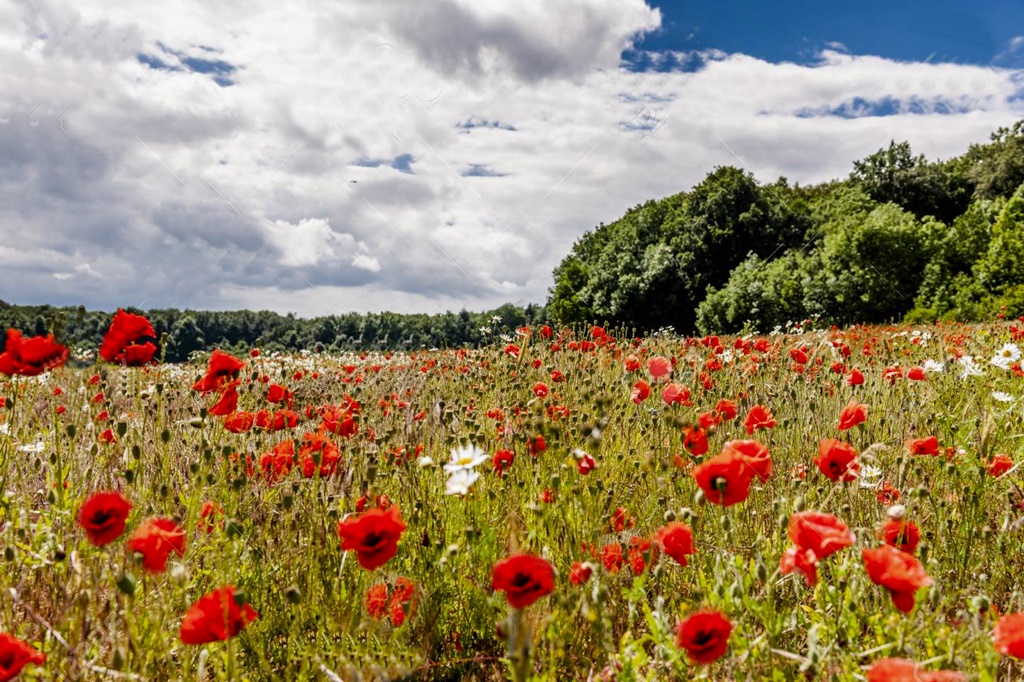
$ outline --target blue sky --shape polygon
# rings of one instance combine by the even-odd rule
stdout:
[[[781,176],[803,184],[848,177],[854,161],[902,139],[930,159],[950,158],[1024,116],[1024,1],[756,2],[637,0],[292,0],[249,0],[243,13],[229,3],[181,0],[170,14],[161,3],[112,3],[107,0],[18,0],[0,3],[0,203],[0,271],[6,275],[0,297],[10,302],[68,304],[114,311],[118,306],[273,310],[309,315],[349,311],[439,312],[545,300],[553,269],[584,232],[647,200],[687,190],[718,165],[735,165],[767,183]]]
[[[638,43],[638,50],[672,50],[715,49],[730,53],[742,53],[774,62],[813,63],[819,51],[830,43],[841,43],[853,54],[880,56],[901,61],[916,61],[985,65],[999,65],[1012,57],[1006,53],[1009,42],[1024,31],[1024,3],[1019,0],[968,2],[961,0],[863,0],[852,2],[797,0],[769,3],[745,0],[654,0],[651,4],[662,12],[662,27]]]

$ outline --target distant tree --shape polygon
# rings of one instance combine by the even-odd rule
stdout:
[[[1019,120],[1011,128],[1002,127],[992,134],[988,144],[973,145],[963,157],[967,169],[966,174],[976,185],[975,194],[978,198],[991,199],[1002,197],[1009,198],[1024,181],[1024,120]]]
[[[171,330],[167,343],[167,361],[178,362],[186,360],[192,352],[205,349],[205,342],[202,330],[198,325],[194,316],[186,315],[177,320]]]
[[[1005,294],[1009,288],[1024,284],[1024,184],[1022,184],[1003,208],[992,229],[991,239],[984,257],[975,265],[975,273],[980,284],[995,294]]]

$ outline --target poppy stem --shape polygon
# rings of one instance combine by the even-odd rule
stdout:
[[[530,637],[529,628],[523,615],[523,609],[513,608],[510,617],[509,648],[509,656],[512,667],[512,678],[514,682],[527,682],[530,665]]]

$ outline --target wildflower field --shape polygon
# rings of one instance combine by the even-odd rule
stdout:
[[[9,332],[0,363],[0,584],[0,680],[218,680],[1009,680],[1024,679],[1024,498],[1017,466],[1024,458],[1024,372],[1021,368],[1022,323],[804,330],[738,337],[627,336],[601,329],[508,328],[487,347],[331,356],[214,353],[188,365],[161,364],[152,329],[143,317],[118,311],[93,363],[52,339]]]

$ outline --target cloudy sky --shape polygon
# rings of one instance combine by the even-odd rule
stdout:
[[[544,300],[554,266],[583,232],[638,203],[688,189],[716,165],[738,165],[769,181],[780,175],[805,184],[847,175],[854,161],[897,138],[932,158],[953,156],[1024,115],[1024,6],[1012,0],[860,2],[838,11],[825,2],[661,2],[638,0],[400,0],[119,3],[109,0],[4,0],[0,10],[0,299],[16,303],[80,304],[109,311],[119,306],[274,310],[309,315],[349,311],[437,312]]]

